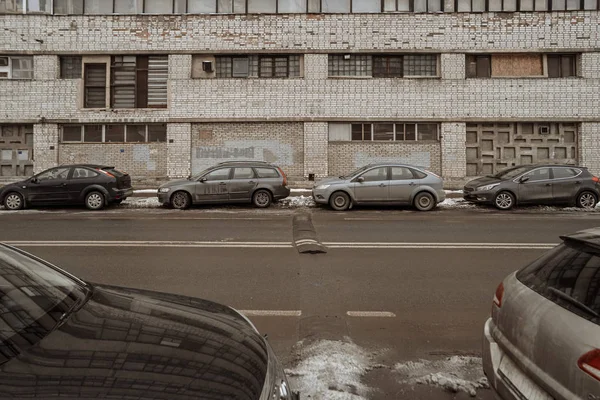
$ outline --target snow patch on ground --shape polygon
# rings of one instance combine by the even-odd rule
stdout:
[[[295,189],[290,189],[291,193],[312,193],[312,189],[297,188]]]
[[[414,384],[421,384],[435,386],[454,393],[461,392],[467,393],[474,398],[478,389],[489,389],[489,384],[483,373],[481,358],[476,357],[458,356],[454,356],[442,360],[432,361],[424,360],[401,363],[396,364],[394,371],[401,375],[401,383]]]
[[[302,196],[298,196],[288,197],[279,201],[280,202],[276,203],[282,207],[296,208],[294,207],[314,207],[315,203],[312,196],[306,196],[300,195]]]
[[[445,193],[448,194],[463,194],[463,190],[445,190]]]
[[[461,198],[447,198],[442,202],[437,205],[441,209],[469,209],[480,208],[476,205],[468,202]]]
[[[118,208],[155,208],[160,207],[163,205],[159,202],[157,197],[130,197],[123,201]]]
[[[303,399],[344,400],[366,400],[370,389],[361,382],[361,377],[373,367],[370,353],[350,341],[342,341],[320,340],[304,346],[303,342],[298,343],[302,361],[294,368],[286,370],[291,385],[295,390],[299,390]]]

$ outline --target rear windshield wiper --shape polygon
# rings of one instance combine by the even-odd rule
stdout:
[[[570,303],[585,312],[596,318],[600,318],[600,314],[597,313],[593,310],[584,304],[575,299],[563,292],[550,286],[547,290],[558,297]]]

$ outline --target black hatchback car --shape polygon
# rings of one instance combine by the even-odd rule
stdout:
[[[89,284],[42,260],[17,249],[0,244],[0,322],[0,399],[30,398],[47,399],[148,399],[181,400],[201,399],[228,400],[290,400],[298,397],[290,390],[283,370],[267,341],[247,318],[232,308],[210,301],[171,294],[119,287]]]
[[[575,205],[582,208],[594,208],[598,202],[600,195],[600,179],[592,174],[584,167],[568,165],[527,165],[508,168],[494,175],[490,175],[470,181],[464,187],[463,198],[470,202],[486,204],[493,204],[497,209],[508,210],[518,204],[558,204]]]
[[[111,203],[117,204],[133,194],[130,176],[109,166],[85,164],[65,165],[46,170],[28,179],[5,186],[0,189],[0,202],[7,210],[18,210],[29,206],[85,204],[89,210],[98,210]]]

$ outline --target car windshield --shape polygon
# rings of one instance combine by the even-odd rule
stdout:
[[[349,174],[340,176],[339,178],[342,179],[346,179],[357,175],[365,170],[371,166],[368,165],[363,167],[362,167]]]
[[[514,167],[512,168],[506,169],[499,172],[495,175],[492,176],[494,177],[504,179],[512,179],[526,172],[532,168],[530,167]]]
[[[187,178],[190,180],[197,180],[202,176],[211,170],[213,167],[209,168],[208,168],[199,173],[194,175],[191,175]]]
[[[11,248],[0,246],[0,338],[2,347],[0,349],[0,364],[4,363],[17,355],[25,349],[37,343],[53,330],[64,317],[85,299],[88,291],[84,283],[71,278],[46,264]]]

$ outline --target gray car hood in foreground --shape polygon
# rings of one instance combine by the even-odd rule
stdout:
[[[316,182],[314,186],[317,187],[320,185],[327,184],[331,185],[332,184],[337,184],[346,183],[350,180],[348,179],[342,179],[338,177],[328,177]]]
[[[264,340],[246,319],[229,307],[201,299],[139,290],[105,286],[96,286],[91,297],[83,306],[68,317],[64,323],[40,340],[34,328],[22,334],[16,350],[18,354],[0,367],[0,398],[57,398],[76,399],[85,398],[189,400],[194,399],[225,399],[256,400],[260,398],[268,366],[268,348]]]
[[[478,178],[470,181],[464,186],[468,187],[472,187],[474,188],[491,184],[505,182],[501,179],[496,177],[487,176],[483,176],[485,177]]]

